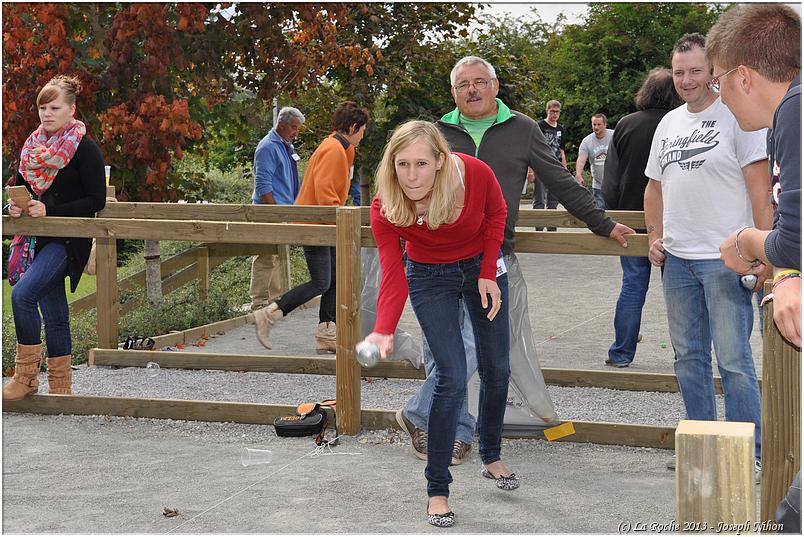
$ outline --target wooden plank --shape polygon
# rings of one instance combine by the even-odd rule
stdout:
[[[197,268],[198,290],[199,300],[207,300],[209,290],[210,262],[208,248],[198,248],[197,253]]]
[[[562,368],[542,368],[542,373],[546,384],[551,385],[570,387],[594,387],[630,391],[671,392],[678,392],[679,388],[675,374],[650,373],[633,371],[568,369]],[[714,377],[714,381],[716,394],[722,394],[722,385],[720,377]]]
[[[761,406],[762,468],[760,501],[760,521],[773,520],[776,508],[781,500],[785,496],[794,476],[801,469],[801,352],[784,340],[773,321],[773,302],[769,300],[764,307],[762,374],[763,385]]]
[[[137,351],[96,349],[94,353],[94,365],[101,366],[134,367],[143,367],[150,361],[158,363],[164,369],[216,370],[323,375],[335,375],[335,357],[277,356],[255,355],[224,355],[212,353],[156,351]]]
[[[586,228],[587,224],[573,216],[567,211],[551,209],[520,209],[516,226],[546,226],[580,228]],[[621,223],[636,230],[645,228],[644,215],[644,211],[628,211],[618,210],[616,211],[606,211],[606,214],[611,217],[614,221]]]
[[[722,533],[721,524],[733,525],[746,524],[740,533],[754,532],[753,523],[756,519],[756,501],[754,467],[755,454],[754,423],[736,422],[681,420],[675,432],[676,453],[676,521],[688,531],[712,533]],[[738,533],[734,528],[724,533]]]
[[[518,231],[514,234],[516,243],[515,252],[562,254],[636,256],[647,256],[648,250],[648,242],[647,235],[641,234],[627,235],[628,248],[623,248],[611,239],[598,236],[591,233]]]
[[[361,368],[355,357],[355,347],[359,341],[360,321],[361,266],[360,259],[360,207],[339,207],[337,211],[337,219],[336,316],[337,346],[336,361],[336,398],[338,403],[337,420],[338,429],[341,433],[353,435],[359,432],[361,421]]]
[[[258,222],[262,223],[301,222],[317,222],[326,221],[335,222],[336,207],[324,206],[229,204],[194,204],[119,202],[113,206],[109,205],[97,215],[102,218],[193,220],[235,222]]]
[[[195,246],[167,259],[161,264],[160,271],[163,278],[174,271],[192,264],[195,260],[197,255]],[[145,284],[145,269],[136,273],[122,279],[117,282],[118,291],[128,290]],[[96,293],[92,293],[70,303],[70,311],[73,314],[95,308]]]
[[[253,223],[169,220],[145,220],[106,218],[87,218],[65,217],[23,218],[13,219],[7,216],[2,216],[3,235],[26,234],[40,236],[60,236],[64,234],[64,229],[70,229],[71,237],[96,237],[162,240],[184,240],[191,241],[260,244],[268,241],[278,244],[335,245],[335,227],[328,225]]]
[[[150,360],[159,363],[160,367],[167,369],[172,368],[202,370],[222,370],[303,374],[336,375],[336,358],[329,356],[294,356],[225,354],[200,352],[146,351],[111,349],[94,349],[95,365],[126,367],[144,367]],[[373,368],[361,368],[360,377],[424,379],[424,371],[415,369],[398,362],[384,362]],[[183,342],[189,343],[200,338],[202,334],[194,339],[185,338]]]
[[[102,348],[117,348],[119,324],[119,307],[117,285],[117,247],[115,238],[97,238],[96,243],[96,280],[97,296],[96,300],[97,316],[96,322],[98,346]]]
[[[18,401],[3,402],[3,412],[78,415],[105,415],[240,423],[271,424],[276,417],[293,413],[296,407],[291,405],[163,399],[131,398],[75,395],[67,396],[45,394],[30,396]],[[674,428],[668,427],[615,423],[572,421],[577,434],[559,440],[564,441],[660,448],[671,448]],[[384,409],[363,409],[361,413],[361,426],[367,429],[399,428],[394,417],[395,411]],[[508,438],[523,438],[516,435],[504,435]],[[669,442],[662,440],[669,437]]]
[[[272,425],[275,417],[295,413],[296,405],[277,405],[253,403],[228,402],[122,397],[88,396],[74,395],[68,396],[47,394],[30,396],[18,401],[3,403],[3,412],[18,412],[43,414],[90,415],[101,415],[198,421],[227,422]]]
[[[182,331],[178,331],[152,337],[155,341],[155,348],[159,348],[179,344],[192,343],[206,335],[214,334],[242,326],[247,324],[245,315],[229,319],[219,321]]]

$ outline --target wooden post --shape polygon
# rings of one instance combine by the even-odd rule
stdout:
[[[356,207],[339,207],[336,214],[337,233],[336,240],[337,258],[336,289],[337,305],[336,316],[337,338],[336,369],[337,426],[340,434],[354,435],[359,432],[361,419],[361,368],[355,357],[355,347],[359,340],[360,332],[361,259],[360,254],[360,209]]]
[[[678,528],[673,528],[668,531],[689,531],[701,533],[721,533],[752,532],[756,518],[755,480],[754,473],[755,448],[753,423],[734,422],[681,420],[675,432],[676,451],[676,511]]]
[[[197,278],[199,283],[198,287],[199,297],[202,301],[208,299],[209,283],[209,272],[210,268],[209,257],[209,250],[205,247],[199,247],[197,250],[196,264],[197,268]]]
[[[276,245],[278,256],[278,260],[280,269],[281,287],[283,293],[291,289],[291,264],[290,247],[286,244]]]
[[[773,321],[773,301],[768,301],[764,307],[762,380],[762,416],[761,425],[762,447],[762,472],[760,486],[760,521],[774,520],[775,510],[787,491],[795,474],[801,469],[801,352],[782,337]]]
[[[148,300],[152,306],[157,306],[162,302],[161,279],[161,264],[160,243],[156,240],[144,240],[144,247],[145,270],[146,286],[146,295]]]
[[[97,318],[96,323],[99,348],[116,349],[118,345],[119,313],[119,308],[117,282],[117,250],[116,239],[112,237],[105,238],[97,237],[96,242],[96,304]]]

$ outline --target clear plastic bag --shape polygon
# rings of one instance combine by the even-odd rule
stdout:
[[[377,301],[381,277],[381,271],[377,248],[361,248],[362,281],[361,304],[361,335],[363,339],[372,331],[376,321],[377,311]],[[397,328],[394,334],[394,350],[387,359],[397,361],[406,360],[418,369],[423,364],[423,358],[421,338],[415,337],[403,330]]]
[[[510,352],[509,359],[511,374],[509,384],[509,393],[504,422],[504,434],[528,434],[537,432],[560,423],[546,387],[536,353],[529,316],[527,300],[527,288],[516,255],[505,256],[508,273],[509,293]],[[480,377],[476,371],[470,379],[468,387],[469,401],[469,410],[476,418],[479,398]]]

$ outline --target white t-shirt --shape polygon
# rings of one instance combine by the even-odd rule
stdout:
[[[689,112],[685,104],[669,112],[660,122],[655,132],[645,173],[647,177],[661,182],[663,202],[663,236],[665,249],[675,256],[686,259],[715,259],[720,257],[719,247],[730,233],[744,225],[753,225],[752,209],[742,171],[745,166],[767,158],[766,147],[766,129],[746,133],[738,125],[733,115],[718,97],[709,107],[698,113]]]
[[[606,129],[603,139],[598,139],[594,132],[586,136],[582,141],[579,147],[579,154],[586,154],[590,165],[593,181],[593,188],[597,189],[601,189],[604,175],[604,168],[609,145],[611,143],[614,131],[611,129]]]

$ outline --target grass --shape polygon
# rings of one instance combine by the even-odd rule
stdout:
[[[96,277],[85,274],[83,274],[75,293],[70,293],[70,282],[69,278],[65,279],[65,287],[67,294],[68,304],[78,299],[95,292],[96,288]],[[7,313],[11,312],[11,287],[7,280],[4,280],[2,284],[2,312]]]

